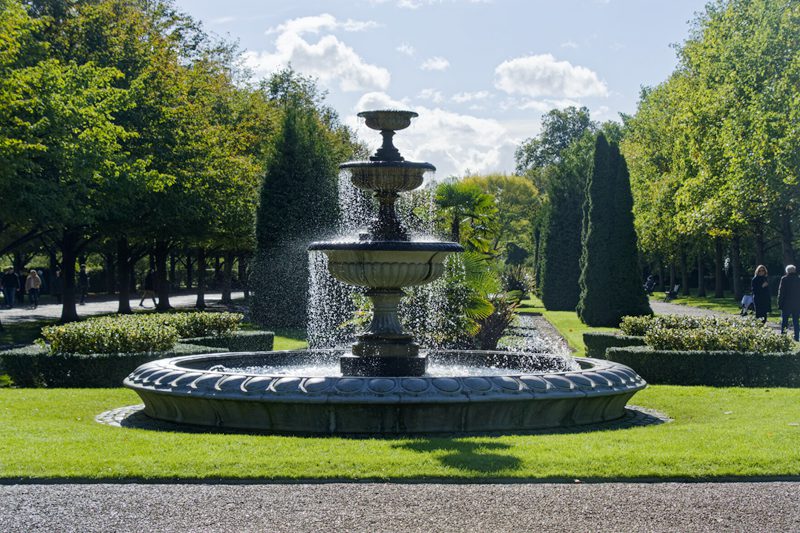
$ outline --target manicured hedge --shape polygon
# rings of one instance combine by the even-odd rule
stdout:
[[[586,349],[586,354],[588,357],[604,359],[607,348],[612,347],[643,346],[645,342],[643,337],[637,336],[621,335],[617,333],[609,332],[587,332],[582,335]]]
[[[161,352],[170,350],[178,340],[178,332],[175,327],[149,320],[143,320],[135,314],[103,317],[60,325],[44,327],[41,333],[43,340],[47,342],[46,350],[51,354],[134,353]]]
[[[619,326],[624,335],[644,337],[651,329],[657,328],[666,329],[697,329],[727,325],[734,325],[744,327],[761,327],[761,323],[757,321],[731,317],[717,316],[668,315],[659,315],[655,316],[624,316]]]
[[[611,347],[606,352],[606,358],[630,366],[650,384],[765,387],[800,387],[800,353],[763,353],[724,351],[677,351],[655,350],[648,347]]]
[[[34,345],[14,349],[0,353],[2,365],[17,387],[74,387],[120,387],[123,379],[139,365],[157,359],[176,356],[217,352],[221,349],[189,344],[178,343],[169,351],[128,354],[60,354],[50,355],[42,346]]]
[[[145,320],[157,321],[169,326],[175,327],[181,339],[214,336],[228,335],[238,330],[240,324],[243,318],[243,314],[224,312],[219,313],[201,312],[177,312],[175,313],[162,313],[134,315]]]
[[[238,331],[230,335],[201,337],[185,339],[183,342],[210,347],[224,348],[232,352],[263,351],[268,351],[273,349],[274,337],[274,333],[269,331]]]

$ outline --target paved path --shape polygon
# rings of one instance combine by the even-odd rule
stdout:
[[[366,483],[229,485],[225,484],[168,484],[12,485],[0,486],[0,530],[8,533],[48,531],[70,532],[143,531],[159,532],[238,531],[492,532],[497,531],[741,531],[786,532],[800,530],[800,482],[735,483],[581,484],[392,484]]]
[[[58,304],[44,304],[33,310],[22,307],[16,307],[12,309],[0,309],[0,319],[4,325],[30,321],[51,320],[60,318],[62,306]],[[104,296],[102,297],[90,297],[85,305],[77,305],[79,317],[113,313],[119,308],[117,298]],[[194,307],[196,300],[196,294],[188,294],[170,295],[170,304],[177,308],[185,308]],[[221,296],[219,292],[205,294],[206,306],[214,305],[220,300]],[[138,297],[130,300],[131,309],[140,309],[139,304],[140,299]],[[235,299],[244,297],[242,292],[234,292],[231,297]],[[152,309],[154,303],[150,300],[145,302],[146,307]]]
[[[737,316],[727,313],[690,306],[651,300],[650,303],[653,312],[657,314],[670,314],[696,316]]]

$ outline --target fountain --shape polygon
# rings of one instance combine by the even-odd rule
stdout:
[[[356,187],[373,193],[380,207],[368,230],[351,239],[311,243],[308,249],[326,254],[330,275],[346,283],[366,288],[373,305],[373,320],[349,350],[307,350],[199,355],[157,360],[138,367],[124,382],[139,394],[145,405],[144,414],[159,420],[200,425],[299,434],[367,434],[462,433],[523,431],[604,422],[622,417],[628,398],[647,385],[632,369],[616,363],[585,358],[575,361],[551,354],[467,351],[421,351],[412,334],[405,332],[396,314],[403,287],[427,284],[442,276],[447,255],[464,251],[458,243],[411,240],[394,207],[400,193],[414,190],[422,184],[424,172],[435,170],[432,164],[406,161],[392,143],[395,132],[408,127],[417,114],[409,111],[372,111],[359,113],[369,128],[380,131],[384,143],[369,160],[342,163]]]

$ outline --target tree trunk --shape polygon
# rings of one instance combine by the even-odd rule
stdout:
[[[689,273],[688,258],[686,253],[683,249],[680,254],[681,274],[681,286],[682,290],[681,293],[685,296],[690,295],[689,280]]]
[[[714,298],[724,298],[724,289],[725,285],[724,280],[724,250],[723,243],[721,238],[715,238],[715,287]]]
[[[49,254],[49,268],[47,285],[47,289],[49,294],[54,295],[55,291],[56,278],[55,273],[59,266],[58,263],[56,253],[51,251]],[[63,272],[62,275],[63,278]]]
[[[169,282],[170,286],[173,290],[178,288],[178,284],[176,278],[176,254],[170,254],[169,259]]]
[[[731,265],[733,281],[733,286],[734,298],[737,302],[741,301],[744,294],[741,277],[741,251],[740,236],[734,236],[731,242]]]
[[[793,231],[791,225],[791,216],[788,212],[784,212],[781,216],[780,222],[781,226],[781,232],[780,230],[782,251],[784,265],[795,264],[795,253],[793,243]]]
[[[126,237],[120,237],[117,241],[117,255],[118,295],[118,314],[131,314],[132,312],[130,305],[130,261],[130,251],[128,241]]]
[[[458,243],[460,239],[460,216],[454,214],[451,224],[451,233],[450,237],[452,242]]]
[[[107,294],[112,295],[116,293],[115,287],[117,280],[115,270],[115,255],[112,251],[107,253],[103,254],[104,260],[106,290]]]
[[[233,252],[227,251],[224,256],[223,278],[222,287],[221,303],[228,305],[232,304],[231,291],[234,256]]]
[[[661,261],[659,261],[658,266],[659,270],[658,285],[658,289],[660,292],[664,292],[665,282],[666,276],[664,263]]]
[[[706,297],[706,292],[704,275],[704,271],[703,256],[702,252],[698,252],[697,261],[698,286],[697,295],[699,297]]]
[[[158,300],[156,309],[160,311],[166,311],[172,309],[169,300],[169,285],[167,277],[167,261],[169,249],[167,241],[157,241],[154,252],[156,268],[156,292]]]
[[[193,262],[192,258],[191,251],[188,251],[186,257],[186,288],[191,289],[193,285]]]
[[[78,249],[79,236],[77,232],[73,230],[65,229],[62,234],[61,242],[59,243],[62,253],[62,275],[63,279],[62,283],[63,291],[62,310],[60,320],[61,323],[73,322],[80,319],[77,313],[75,291],[76,286],[75,281],[75,267]]]
[[[197,293],[196,308],[201,309],[201,310],[206,308],[205,300],[205,286],[206,264],[205,248],[201,247],[197,249]]]
[[[238,275],[239,283],[242,289],[245,301],[248,300],[249,296],[248,282],[247,275],[247,259],[245,254],[240,254],[238,258]]]

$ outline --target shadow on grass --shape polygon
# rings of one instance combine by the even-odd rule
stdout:
[[[488,474],[518,470],[522,466],[522,462],[518,457],[497,453],[511,448],[509,444],[494,442],[477,442],[443,439],[425,439],[393,445],[394,449],[403,449],[426,454],[430,453],[445,452],[435,458],[444,466],[473,473]]]

